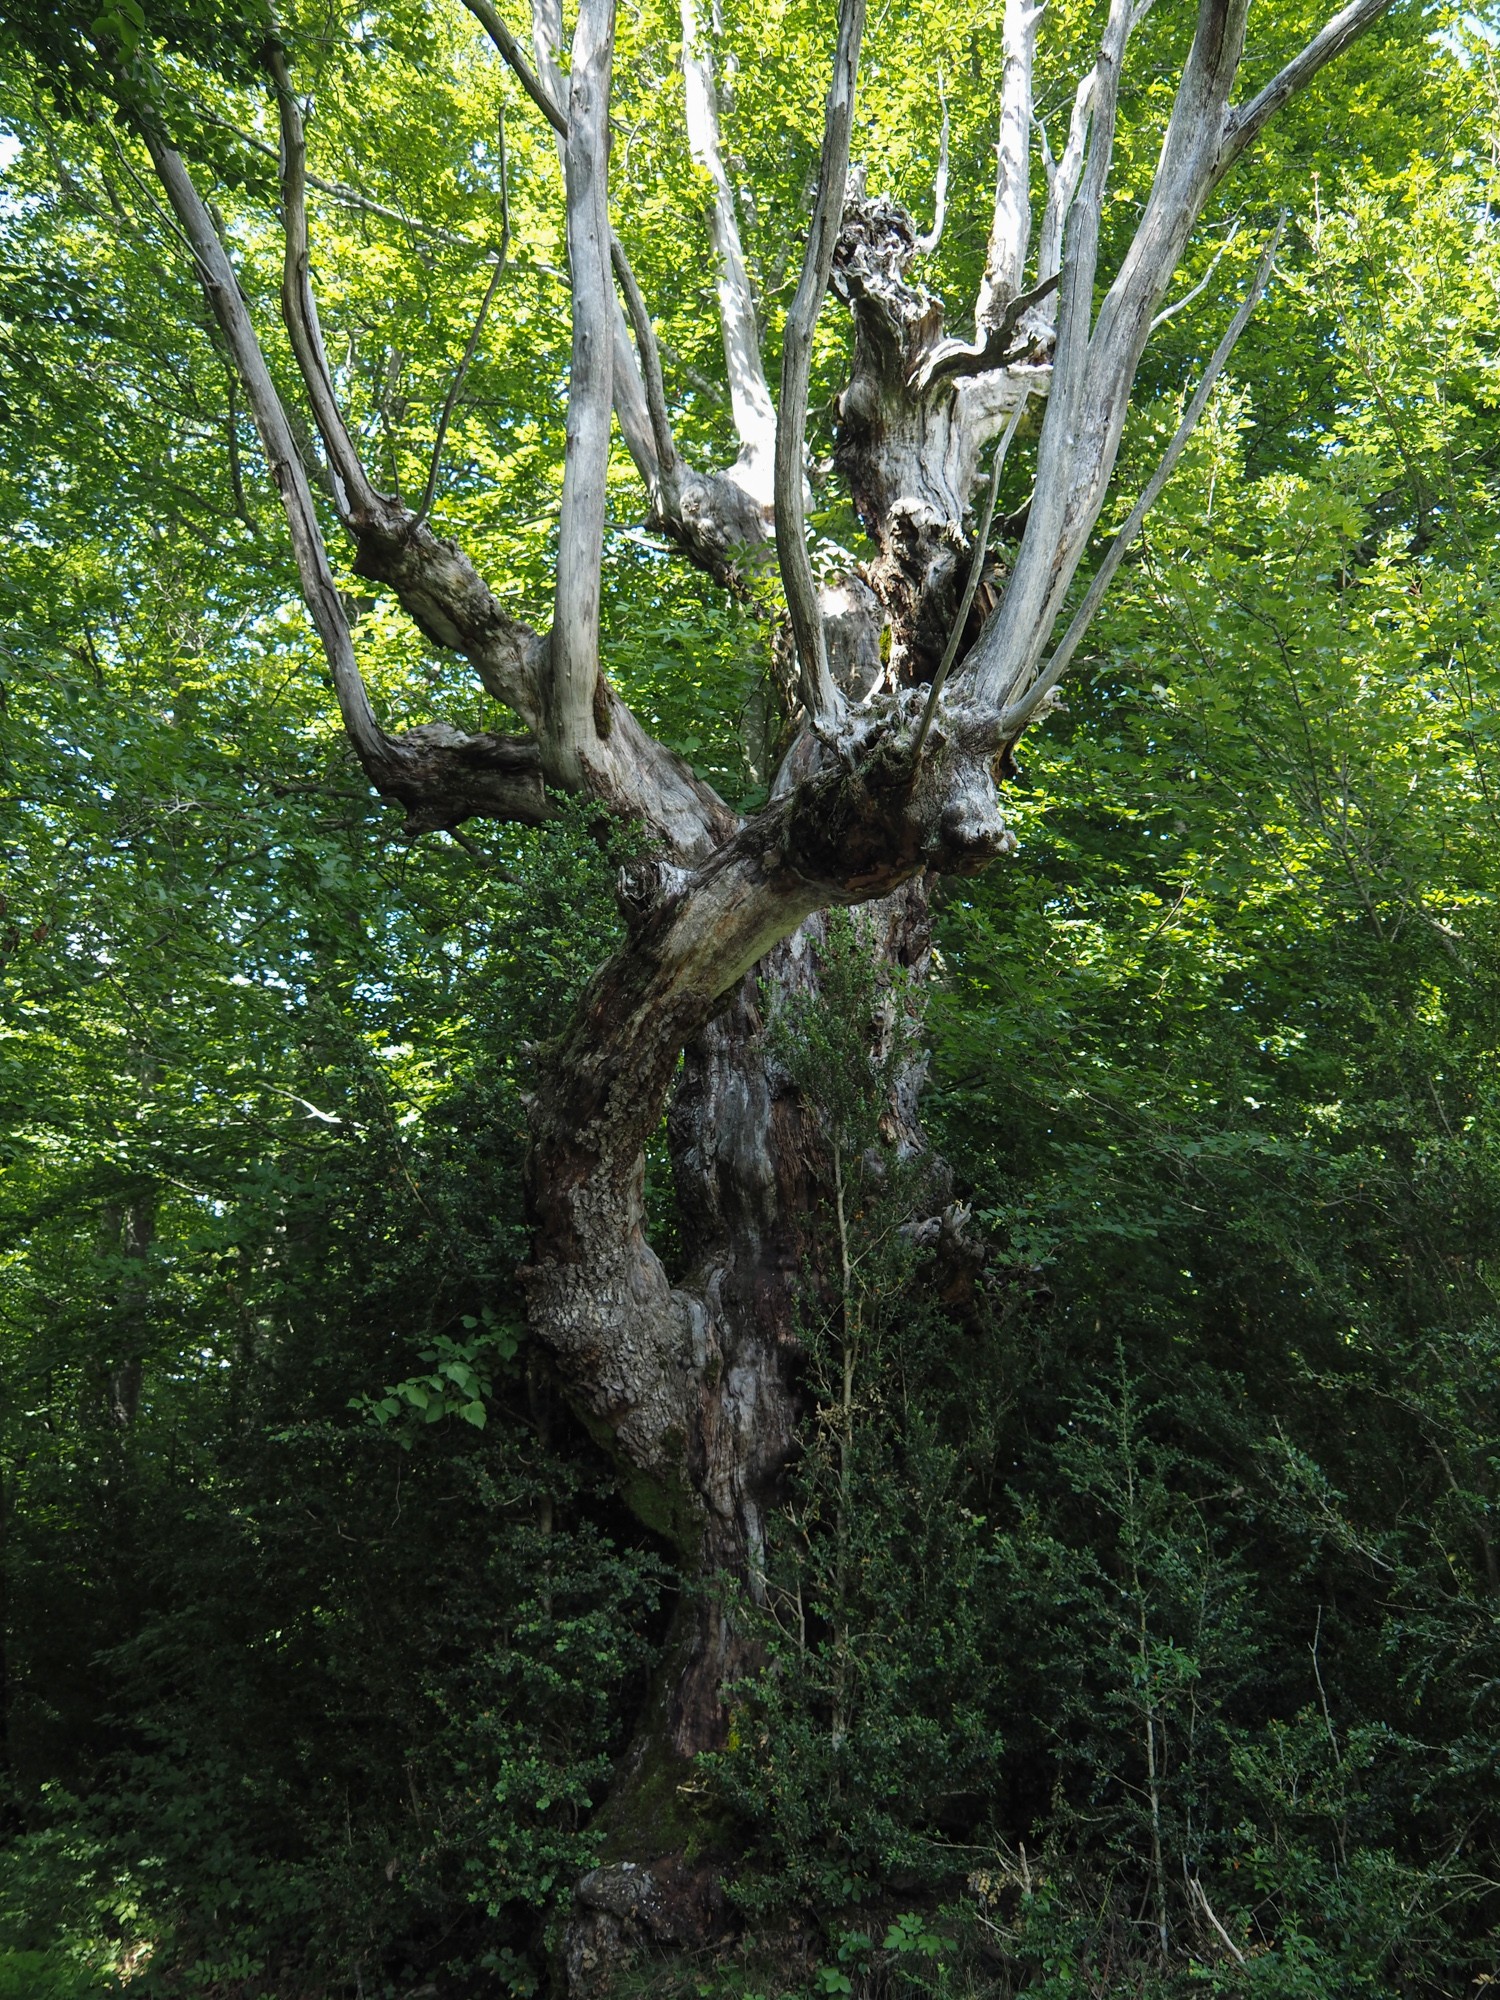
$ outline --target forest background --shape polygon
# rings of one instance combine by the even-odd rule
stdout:
[[[1137,390],[1114,523],[1152,464],[1278,210],[1289,212],[1272,285],[1101,618],[1068,710],[1029,738],[1007,802],[1021,851],[943,895],[926,1115],[991,1251],[978,1301],[956,1314],[920,1291],[890,1202],[859,1217],[862,1397],[837,1426],[838,1328],[808,1325],[808,1443],[773,1538],[768,1655],[702,1785],[739,1844],[736,1944],[643,1969],[642,1991],[1457,1997],[1500,1978],[1500,1321],[1496,1321],[1500,968],[1497,82],[1483,18],[1405,5],[1301,99],[1213,203],[1177,287],[1207,286],[1153,341]],[[0,579],[3,1191],[0,1195],[0,1995],[527,1996],[552,1977],[560,1911],[599,1847],[593,1812],[650,1684],[678,1580],[526,1342],[517,1288],[527,1049],[556,1028],[620,922],[609,885],[626,837],[566,810],[538,830],[472,826],[403,844],[345,748],[247,415],[129,136],[59,99],[11,44],[0,45]],[[506,263],[446,430],[436,508],[526,604],[547,594],[569,336],[553,141],[460,9],[381,5],[308,19],[320,281],[381,475],[416,493],[504,232]],[[610,676],[656,732],[742,806],[756,802],[775,721],[772,587],[735,602],[662,551],[623,453],[612,475],[604,612]],[[953,169],[934,286],[969,297],[982,261],[999,52],[978,11],[928,2],[872,20],[854,147],[872,181],[927,217],[945,115]],[[614,185],[677,380],[686,448],[723,447],[726,419],[710,258],[682,229],[705,197],[682,134],[677,13],[622,7]],[[795,275],[828,61],[821,8],[726,6],[717,39],[741,216],[772,352]],[[854,1137],[880,1092],[846,1026],[869,997],[858,932],[834,928],[825,1003],[779,1027],[787,1070]],[[252,274],[271,159],[251,91],[202,69],[194,147]],[[371,596],[358,597],[361,657],[389,715],[486,723],[486,699]],[[1122,227],[1150,164],[1143,132],[1168,78],[1143,65],[1122,100]],[[813,457],[826,460],[848,328],[830,307],[815,356]],[[1043,35],[1065,113],[1089,10],[1060,2]],[[847,494],[819,472],[814,527],[830,547],[860,549]],[[649,1199],[669,1255],[674,1205],[660,1149]]]

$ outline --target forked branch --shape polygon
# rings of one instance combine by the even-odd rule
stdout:
[[[525,91],[555,131],[565,166],[569,130],[565,83],[557,60],[561,46],[561,9],[553,0],[538,0],[533,9],[533,43],[538,65],[533,69],[520,43],[490,0],[463,0]],[[642,479],[655,496],[666,473],[657,456],[658,408],[653,406],[653,384],[641,378],[650,365],[642,352],[638,363],[618,307],[611,316],[613,400],[623,439]],[[612,234],[609,253],[616,272],[629,275],[629,284],[635,283],[624,249]]]
[[[180,157],[153,128],[142,127],[142,137],[192,255],[243,386],[285,511],[302,593],[327,660],[346,733],[372,784],[406,806],[411,829],[455,824],[475,814],[538,822],[548,811],[536,747],[530,741],[489,736],[472,737],[438,724],[390,738],[377,721],[355,658],[352,639],[323,539],[308,479],[236,277],[212,219]]]
[[[1219,174],[1226,172],[1272,116],[1330,62],[1338,56],[1388,9],[1392,0],[1351,0],[1247,105],[1231,114],[1219,158]]]
[[[280,162],[284,243],[282,309],[291,344],[329,460],[340,518],[350,527],[378,511],[378,500],[344,420],[324,347],[311,278],[306,193],[306,140],[301,108],[292,87],[283,46],[273,39],[266,44],[265,59],[276,97],[281,139]]]

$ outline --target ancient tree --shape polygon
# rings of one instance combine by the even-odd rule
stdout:
[[[474,736],[440,724],[391,734],[373,709],[323,537],[322,510],[208,199],[159,111],[137,110],[135,124],[212,303],[283,501],[305,600],[329,663],[348,737],[373,787],[405,809],[407,831],[450,828],[479,815],[538,823],[562,794],[580,795],[641,829],[643,856],[618,881],[627,941],[597,973],[557,1043],[538,1053],[531,1103],[529,1318],[577,1409],[614,1455],[634,1505],[669,1536],[705,1588],[685,1599],[658,1710],[653,1755],[686,1759],[721,1740],[720,1687],[749,1657],[717,1577],[756,1595],[765,1528],[797,1436],[797,1301],[830,1185],[819,1125],[767,1052],[761,1014],[766,987],[816,981],[819,912],[868,905],[867,936],[892,959],[921,970],[931,883],[982,869],[1010,848],[1002,795],[1016,741],[1048,709],[1114,570],[1184,443],[1269,273],[1273,243],[1184,409],[1180,429],[1125,524],[1077,587],[1111,483],[1137,367],[1203,206],[1273,114],[1380,15],[1386,0],[1352,0],[1256,93],[1238,88],[1250,0],[1202,0],[1151,185],[1124,254],[1100,266],[1122,76],[1149,0],[1114,0],[1055,152],[1033,117],[1033,65],[1042,5],[1005,0],[997,173],[983,280],[964,334],[945,333],[943,307],[913,275],[928,239],[850,163],[865,0],[841,0],[817,182],[776,393],[768,379],[720,132],[712,44],[692,0],[681,0],[688,141],[711,186],[709,217],[738,454],[730,465],[690,465],[673,440],[673,392],[641,290],[611,223],[609,188],[613,0],[580,0],[565,73],[561,0],[536,0],[527,48],[488,0],[466,2],[557,138],[565,188],[573,336],[553,622],[546,633],[517,622],[463,551],[374,483],[339,404],[311,282],[306,144],[292,60],[273,34],[260,55],[279,118],[284,316],[336,514],[360,574],[394,595],[433,645],[459,652],[525,732]],[[609,682],[599,640],[606,467],[615,425],[648,491],[654,528],[728,590],[774,560],[784,589],[789,741],[764,809],[742,818],[642,727]],[[836,464],[874,549],[857,573],[817,580],[805,532],[806,430],[812,333],[831,291],[852,320],[852,365],[838,408]],[[647,1238],[642,1153],[670,1097],[668,1125],[691,1276],[674,1286]],[[639,1870],[585,1888],[596,1931],[636,1908],[668,1935],[693,1921]],[[1003,459],[1023,427],[1036,438],[1034,483],[999,564],[986,556]],[[934,1167],[931,1216],[915,1223],[935,1258],[964,1261],[961,1226]],[[921,1150],[912,1090],[886,1121],[892,1147]],[[649,1865],[672,1843],[635,1828],[621,1855]]]

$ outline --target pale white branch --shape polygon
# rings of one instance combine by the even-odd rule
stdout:
[[[611,237],[611,256],[616,279],[624,296],[643,378],[648,411],[652,428],[662,502],[674,512],[679,500],[680,464],[671,427],[659,347],[644,296],[618,238]]]
[[[588,746],[598,733],[593,706],[598,680],[602,558],[613,385],[613,328],[619,309],[611,284],[607,173],[614,16],[613,0],[581,0],[573,39],[564,156],[567,243],[572,292],[573,330],[557,564],[555,614],[544,694],[543,759],[549,778],[575,788],[582,783]]]
[[[1130,17],[1122,0],[1114,0],[1096,87],[1088,154],[1067,235],[1052,388],[1039,446],[1035,499],[1004,600],[974,651],[975,695],[998,714],[1032,685],[1046,641],[1101,509],[1119,447],[1132,385],[1153,317],[1202,207],[1220,176],[1219,156],[1230,97],[1242,54],[1248,0],[1199,0],[1197,24],[1140,222],[1090,330],[1100,219],[1107,181],[1120,67]]]
[[[1061,158],[1053,160],[1044,132],[1040,132],[1048,189],[1038,241],[1037,278],[1041,282],[1060,273],[1067,217],[1076,194],[1086,150],[1097,71],[1091,69],[1079,83],[1072,108],[1068,136]],[[1048,309],[1048,317],[1055,317],[1055,302]]]
[[[536,0],[533,9],[533,46],[537,67],[533,70],[519,42],[490,0],[464,0],[528,95],[557,133],[559,155],[565,162],[568,121],[564,108],[568,89],[559,64],[562,33],[560,6],[553,0]],[[616,304],[611,325],[614,407],[626,445],[643,481],[654,490],[661,476],[654,445],[654,427],[640,367],[621,313]],[[618,269],[626,260],[623,249],[612,238],[610,254]]]
[[[1032,82],[1036,32],[1044,7],[1038,0],[1005,0],[1002,35],[1003,63],[995,197],[985,267],[975,308],[976,331],[982,335],[1023,287],[1030,236],[1031,214],[1029,153],[1033,114]]]
[[[832,677],[811,563],[806,544],[803,463],[813,332],[827,290],[847,185],[859,52],[865,17],[865,0],[841,0],[837,43],[827,100],[816,200],[799,283],[786,323],[775,453],[775,510],[778,559],[796,646],[803,703],[815,726],[831,726],[842,710],[842,701]]]
[[[567,87],[561,71],[561,55],[564,39],[562,0],[532,0],[532,44],[540,81],[550,93],[555,104],[562,106],[567,103]]]
[[[1167,482],[1202,415],[1219,376],[1266,287],[1285,222],[1279,222],[1264,251],[1251,286],[1209,362],[1164,455],[1105,554],[1085,596],[1045,669],[1027,691],[1003,710],[998,724],[1004,740],[1013,741],[1029,724],[1063,676],[1099,608],[1123,557],[1137,536],[1147,514]]]
[[[213,221],[182,160],[157,131],[143,123],[140,133],[191,253],[246,395],[286,516],[302,594],[327,660],[345,730],[364,769],[381,791],[405,803],[412,829],[453,824],[475,814],[536,821],[548,811],[535,744],[490,736],[469,737],[444,725],[430,725],[393,738],[381,729],[360,674],[345,613],[323,539],[308,478],[235,273]]]
[[[708,174],[713,191],[707,218],[718,267],[718,293],[722,338],[733,418],[740,445],[739,479],[764,507],[771,501],[776,419],[762,361],[756,309],[742,247],[733,192],[725,169],[712,58],[695,0],[680,0],[688,142],[694,161]]]
[[[917,236],[914,247],[918,255],[932,254],[940,245],[945,225],[949,179],[950,119],[949,105],[942,76],[939,71],[938,88],[942,113],[939,146],[939,155],[934,187],[934,216],[931,230]]]
[[[1175,317],[1200,296],[1210,282],[1226,251],[1233,245],[1240,231],[1240,224],[1236,222],[1228,236],[1215,252],[1202,278],[1185,294],[1170,306],[1157,313],[1150,323],[1150,331],[1154,332]]]

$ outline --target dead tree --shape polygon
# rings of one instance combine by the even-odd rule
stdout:
[[[628,1495],[706,1585],[686,1595],[661,1693],[609,1807],[617,1864],[584,1883],[574,1973],[633,1917],[664,1938],[701,1934],[706,1900],[671,1857],[680,1831],[631,1813],[632,1793],[669,1798],[673,1764],[721,1741],[720,1684],[748,1661],[715,1575],[759,1589],[766,1522],[796,1436],[796,1290],[825,1183],[816,1123],[763,1052],[758,982],[814,978],[817,913],[866,904],[890,955],[921,967],[928,886],[940,875],[972,875],[1012,847],[1000,796],[1013,745],[1048,706],[1130,538],[1184,443],[1269,273],[1269,248],[1159,467],[1060,634],[1056,631],[1106,501],[1139,360],[1203,206],[1268,119],[1382,13],[1387,0],[1352,0],[1257,94],[1235,101],[1250,0],[1202,0],[1148,197],[1115,270],[1099,269],[1122,71],[1149,0],[1115,0],[1056,157],[1041,141],[1046,201],[1032,214],[1033,64],[1041,0],[1005,0],[998,166],[986,263],[969,339],[944,335],[942,306],[911,275],[923,243],[907,215],[849,172],[864,0],[841,0],[816,191],[776,398],[771,397],[721,144],[710,43],[693,0],[682,0],[688,142],[711,182],[709,214],[738,454],[730,466],[695,468],[678,452],[651,315],[611,225],[608,186],[613,0],[580,0],[564,78],[560,0],[536,0],[528,51],[488,0],[466,1],[557,137],[564,172],[573,347],[553,626],[543,634],[515,621],[465,554],[371,481],[339,406],[310,283],[305,136],[285,51],[272,41],[264,56],[281,123],[284,318],[357,572],[394,594],[433,645],[455,650],[527,727],[519,737],[472,736],[441,725],[388,734],[366,694],[302,458],[211,212],[162,124],[143,116],[139,131],[213,303],[283,500],[305,599],[328,659],[348,736],[374,788],[406,809],[408,830],[452,827],[475,815],[537,823],[559,794],[581,795],[641,825],[652,856],[621,874],[626,942],[592,979],[570,1024],[540,1059],[531,1108],[529,1314],[576,1407],[616,1457]],[[647,488],[655,523],[687,559],[732,585],[738,564],[775,557],[785,592],[800,714],[766,806],[742,818],[643,728],[603,675],[599,639],[606,466],[615,422]],[[804,453],[812,331],[831,287],[853,316],[852,371],[839,403],[837,463],[875,550],[864,570],[819,588],[804,526]],[[1028,409],[1039,418],[1033,495],[1002,588],[982,623],[972,609],[1003,455]],[[692,1277],[673,1286],[647,1238],[642,1156],[682,1064],[668,1124]],[[986,470],[989,497],[976,533],[972,506]]]

